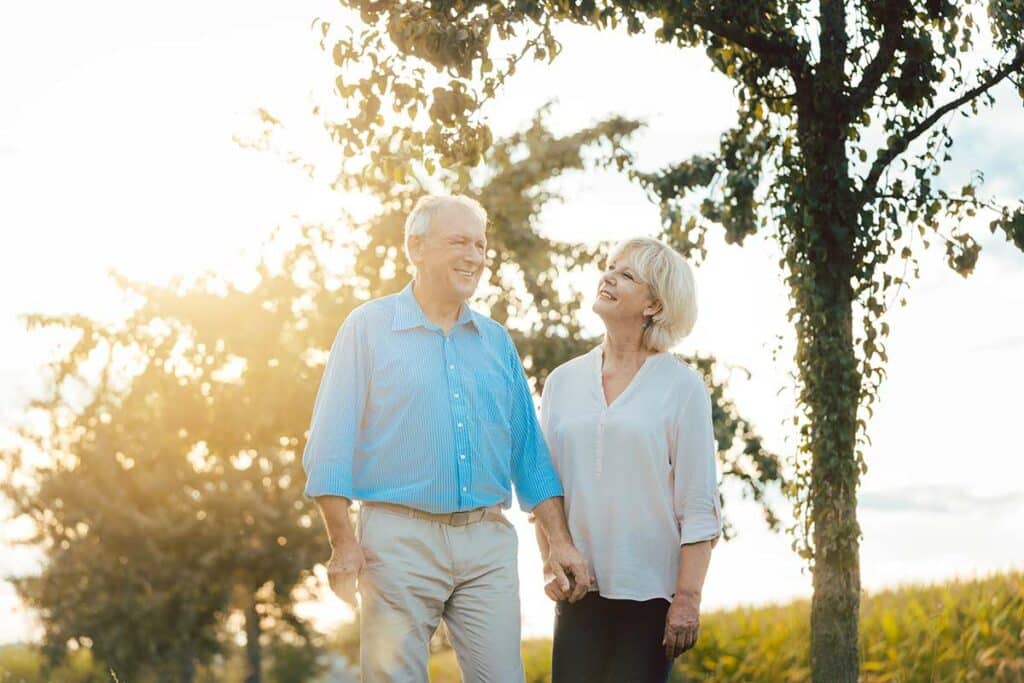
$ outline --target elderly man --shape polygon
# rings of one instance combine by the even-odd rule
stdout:
[[[532,511],[551,543],[547,566],[574,600],[584,595],[591,581],[586,561],[572,544],[563,515],[562,489],[537,422],[529,387],[511,338],[503,326],[466,306],[480,279],[486,256],[486,211],[467,196],[427,196],[420,199],[405,223],[405,250],[415,269],[414,281],[397,294],[370,301],[353,311],[338,331],[317,396],[303,462],[308,479],[305,494],[318,502],[333,549],[328,568],[333,591],[354,605],[356,576],[361,598],[361,666],[364,683],[427,681],[428,643],[441,618],[445,620],[465,681],[522,682],[516,532],[500,510],[510,505],[513,482],[522,509]],[[349,522],[350,501],[361,501],[355,530]]]

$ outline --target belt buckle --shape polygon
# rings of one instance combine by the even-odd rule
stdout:
[[[452,512],[448,523],[453,526],[465,526],[469,524],[471,512],[470,511]]]

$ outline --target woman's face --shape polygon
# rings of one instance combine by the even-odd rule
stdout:
[[[616,255],[608,261],[606,268],[599,280],[596,301],[591,309],[607,322],[611,319],[625,321],[634,321],[641,327],[647,317],[657,312],[659,307],[655,302],[649,285],[641,280],[633,266],[630,252],[626,251]]]

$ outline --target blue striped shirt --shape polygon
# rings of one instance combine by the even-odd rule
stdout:
[[[457,322],[448,334],[427,320],[413,294],[411,283],[397,294],[370,301],[353,310],[336,335],[315,402],[309,435],[302,460],[307,477],[305,496],[336,495],[358,500],[398,503],[430,512],[452,512],[499,504],[509,507],[513,482],[521,508],[528,511],[543,500],[563,493],[538,423],[529,385],[511,338],[503,326],[463,305]]]

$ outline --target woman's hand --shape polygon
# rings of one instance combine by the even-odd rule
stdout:
[[[663,641],[666,658],[671,660],[690,649],[697,643],[700,625],[699,607],[700,603],[700,595],[677,593],[672,602],[667,613]]]
[[[544,592],[551,600],[556,602],[569,600],[570,596],[570,592],[563,590],[556,579],[553,578],[544,585]]]
[[[570,543],[550,543],[545,566],[545,576],[551,575],[559,594],[566,597],[552,599],[565,599],[571,602],[576,602],[585,596],[591,583],[591,578],[587,561],[579,551]],[[550,597],[553,593],[549,593],[546,586],[545,591]]]

